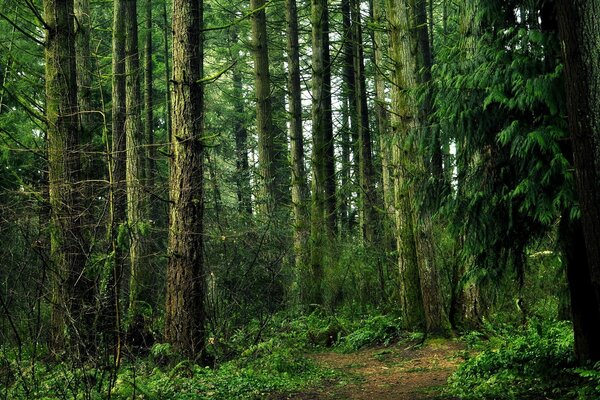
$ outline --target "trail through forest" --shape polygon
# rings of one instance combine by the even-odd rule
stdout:
[[[417,400],[430,399],[445,400],[450,399],[441,392],[449,376],[464,359],[463,345],[455,341],[441,340],[432,340],[421,346],[404,343],[389,347],[367,349],[349,354],[342,354],[334,352],[317,353],[311,356],[318,364],[341,372],[345,378],[313,390],[295,394],[282,398],[300,400],[340,400],[344,399],[361,400]]]

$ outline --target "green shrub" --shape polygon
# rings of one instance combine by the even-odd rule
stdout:
[[[577,393],[582,398],[597,398],[600,393],[597,387],[593,389],[593,383],[600,384],[600,373],[596,370],[574,370],[573,336],[570,324],[563,322],[548,323],[544,324],[531,322],[526,330],[503,337],[500,348],[492,348],[484,351],[462,364],[449,380],[449,393],[462,399],[505,399],[572,398]],[[586,397],[592,392],[596,394],[591,397]],[[588,381],[583,381],[581,377],[586,377]]]
[[[391,315],[377,315],[361,321],[359,327],[346,336],[341,339],[338,348],[344,351],[353,351],[361,349],[368,346],[379,345],[387,345],[391,342],[399,339],[402,331],[400,319]]]

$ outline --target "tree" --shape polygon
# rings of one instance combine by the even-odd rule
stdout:
[[[203,2],[194,0],[174,0],[173,5],[173,40],[172,149],[170,179],[170,209],[167,284],[165,315],[165,339],[185,357],[201,360],[205,359],[205,282],[203,256],[203,211],[204,205],[203,182],[203,159],[204,147],[202,142],[204,110],[202,77],[203,73]]]
[[[144,266],[148,265],[146,257],[146,244],[144,238],[146,219],[146,206],[144,190],[143,139],[143,130],[141,115],[142,98],[141,94],[137,18],[137,0],[126,0],[125,4],[126,56],[125,68],[126,82],[126,118],[125,122],[126,138],[126,175],[127,197],[127,219],[130,241],[129,245],[130,267],[129,294],[129,313],[132,318],[137,317],[140,311],[139,307],[141,302],[147,302],[151,300],[148,294],[149,284],[148,279],[150,275]]]
[[[573,149],[576,183],[581,211],[583,235],[587,257],[587,272],[585,263],[576,267],[579,271],[569,273],[572,294],[577,298],[578,291],[585,289],[581,285],[589,279],[593,296],[586,296],[587,303],[579,302],[572,302],[572,310],[575,326],[576,352],[580,361],[600,361],[600,344],[592,337],[597,337],[599,326],[591,322],[597,320],[600,310],[600,60],[600,27],[597,22],[600,15],[600,2],[593,0],[584,1],[580,0],[572,1],[559,0],[556,2],[558,11],[557,15],[565,65],[565,83],[570,132]]]
[[[276,178],[277,168],[274,139],[275,139],[275,129],[272,114],[272,103],[269,66],[269,54],[267,42],[267,29],[265,8],[266,4],[264,0],[251,0],[250,5],[252,12],[252,50],[254,58],[254,70],[256,97],[256,123],[258,139],[258,151],[259,167],[262,191],[262,212],[266,215],[272,213],[284,200],[282,189]]]
[[[308,241],[307,206],[308,190],[304,165],[304,142],[302,124],[302,111],[300,77],[300,64],[298,30],[298,21],[296,0],[286,0],[287,44],[288,79],[289,125],[289,132],[291,151],[292,179],[292,203],[294,218],[294,238],[295,264],[297,269],[302,270],[308,265],[309,250],[307,246]]]
[[[367,100],[367,92],[365,74],[360,0],[350,0],[350,7],[352,26],[353,59],[354,81],[354,90],[357,118],[357,126],[352,128],[358,132],[358,140],[355,144],[358,161],[358,175],[360,188],[359,192],[361,212],[361,232],[365,241],[371,244],[378,242],[376,236],[379,230],[378,217],[376,209],[378,202],[375,186],[375,178],[372,154],[371,130],[369,124],[369,114]],[[383,278],[382,273],[379,278]]]
[[[76,55],[77,81],[78,104],[80,111],[80,119],[82,140],[83,144],[89,145],[94,127],[93,128],[92,107],[92,79],[93,74],[92,59],[90,48],[90,32],[91,24],[89,0],[75,0],[74,5],[75,29],[75,37],[76,41],[75,45]]]
[[[79,180],[80,164],[79,142],[80,136],[78,117],[75,56],[74,15],[73,1],[45,0],[43,4],[46,33],[45,61],[46,65],[46,106],[50,208],[52,220],[51,239],[51,255],[54,271],[53,277],[52,344],[55,349],[61,349],[65,344],[64,329],[68,326],[75,339],[83,339],[85,345],[91,328],[92,313],[90,309],[93,301],[93,286],[85,269],[86,257],[81,225],[82,201],[76,185]],[[73,320],[74,327],[68,322]]]
[[[234,106],[236,112],[234,129],[235,133],[236,173],[236,192],[239,211],[248,215],[252,215],[252,206],[250,176],[247,141],[248,137],[248,132],[245,120],[245,109],[243,100],[244,96],[243,87],[243,76],[241,67],[235,63],[232,72],[233,98],[237,99]],[[236,25],[231,29],[231,46],[236,49],[240,42]]]
[[[152,39],[153,25],[152,0],[146,0],[145,5],[145,30],[144,53],[144,137],[147,143],[147,164],[145,168],[148,189],[151,191],[155,189],[156,177],[157,172],[156,168],[157,148],[155,144],[154,127],[154,114],[153,110],[154,100],[153,96],[154,92],[153,74],[154,70],[152,57],[153,53],[153,41]]]
[[[441,291],[433,234],[433,224],[427,208],[417,202],[415,183],[426,176],[423,156],[417,152],[411,135],[422,130],[418,103],[406,91],[414,90],[419,82],[419,56],[424,50],[419,39],[419,29],[427,29],[426,23],[417,26],[419,11],[423,6],[420,0],[408,0],[399,4],[389,3],[391,29],[392,59],[395,64],[394,77],[393,106],[395,117],[392,124],[397,143],[394,149],[395,187],[396,219],[398,230],[398,247],[401,283],[400,288],[402,305],[406,323],[411,327],[424,321],[428,332],[445,335],[449,333],[450,327]]]
[[[390,218],[386,215],[393,209],[393,186],[390,171],[391,156],[390,151],[391,147],[388,106],[386,99],[386,78],[384,73],[385,69],[384,61],[386,54],[385,50],[384,35],[386,27],[384,14],[381,0],[372,0],[371,5],[373,24],[373,62],[375,69],[374,75],[375,93],[374,102],[377,131],[380,143],[381,174],[383,202],[385,214],[384,222],[387,228],[387,223]]]
[[[312,35],[312,136],[313,140],[312,153],[312,172],[311,227],[311,286],[305,300],[318,304],[322,302],[322,293],[323,265],[327,250],[328,244],[335,236],[335,172],[333,154],[333,132],[331,108],[331,71],[329,47],[329,21],[327,0],[312,0],[311,5]]]
[[[113,0],[112,43],[112,142],[112,147],[109,152],[108,162],[109,178],[109,195],[110,209],[107,235],[110,243],[110,262],[107,269],[104,273],[105,291],[102,295],[106,302],[101,310],[101,316],[107,320],[105,324],[113,333],[115,341],[115,349],[119,348],[121,326],[120,325],[122,309],[120,302],[126,251],[123,232],[126,224],[126,216],[127,198],[125,182],[126,164],[126,148],[125,125],[126,114],[125,93],[125,60],[126,56],[125,47],[125,5],[124,0]]]

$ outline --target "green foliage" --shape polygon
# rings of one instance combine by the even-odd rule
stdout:
[[[587,368],[577,368],[572,371],[584,380],[585,384],[580,387],[577,391],[579,398],[597,398],[600,394],[600,362],[591,367]]]
[[[215,368],[202,367],[185,360],[173,365],[177,356],[169,344],[159,343],[153,346],[147,359],[128,360],[117,372],[113,385],[110,385],[111,368],[90,363],[81,363],[68,359],[55,364],[46,362],[36,361],[33,369],[29,363],[20,364],[16,352],[5,349],[0,368],[0,394],[14,399],[43,398],[106,398],[110,388],[111,397],[117,399],[141,398],[148,399],[264,399],[269,393],[286,393],[317,385],[321,380],[335,378],[335,372],[320,368],[304,354],[319,345],[312,342],[313,333],[323,331],[334,324],[337,318],[315,314],[294,317],[281,312],[266,321],[253,320],[243,329],[239,329],[226,345],[220,338],[211,337],[211,350],[223,361],[225,349],[230,352],[229,361],[222,362]],[[344,324],[349,322],[343,318]]]
[[[456,10],[457,25],[451,25],[448,34],[441,37],[442,43],[436,56],[437,63],[432,70],[435,96],[435,115],[440,124],[443,140],[456,146],[456,196],[447,197],[444,212],[451,217],[454,235],[465,239],[461,253],[464,263],[491,271],[482,276],[496,281],[500,275],[511,268],[520,269],[524,250],[531,241],[547,232],[563,212],[576,214],[572,170],[568,158],[566,120],[559,43],[555,33],[516,16],[516,9],[528,10],[533,4],[517,0],[509,2],[478,2],[476,15],[463,16]]]
[[[368,346],[379,345],[388,345],[393,341],[400,339],[402,326],[400,318],[390,315],[377,315],[361,321],[358,325],[357,329],[342,338],[338,347],[343,351],[349,352],[361,349]]]
[[[395,258],[393,254],[387,254],[380,248],[373,248],[357,243],[356,238],[352,237],[340,241],[334,244],[332,252],[335,256],[328,260],[323,286],[326,307],[332,310],[347,309],[353,310],[359,314],[364,314],[376,307],[382,312],[392,310],[396,307],[394,303],[395,287],[393,283],[396,278]]]
[[[594,385],[598,376],[597,370],[589,370],[573,369],[575,363],[573,349],[573,340],[572,327],[567,323],[544,323],[532,321],[524,331],[514,333],[514,328],[504,331],[503,335],[488,343],[488,348],[462,364],[450,379],[449,393],[462,399],[503,399],[572,398],[577,393],[582,398],[596,398],[600,393]],[[481,346],[480,334],[473,334],[466,336],[472,345]]]

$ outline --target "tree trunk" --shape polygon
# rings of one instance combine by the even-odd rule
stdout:
[[[163,40],[164,44],[165,80],[166,89],[165,92],[166,113],[164,117],[166,121],[167,141],[170,145],[172,141],[172,127],[171,118],[172,114],[171,107],[172,106],[171,99],[171,88],[170,69],[169,62],[170,58],[169,49],[169,32],[170,32],[167,15],[167,4],[166,0],[163,4]]]
[[[406,147],[406,139],[411,130],[416,128],[416,110],[410,99],[401,89],[416,86],[416,76],[412,73],[407,74],[407,69],[411,65],[415,71],[415,61],[414,56],[411,52],[411,44],[406,33],[408,29],[405,12],[401,10],[408,6],[403,2],[397,5],[395,1],[387,0],[387,7],[390,33],[391,57],[394,68],[392,72],[392,104],[391,133],[394,138],[392,152],[392,166],[394,185],[394,199],[397,245],[400,283],[399,290],[401,310],[405,326],[410,329],[423,325],[424,313],[416,250],[416,246],[413,227],[411,191],[408,186],[409,172],[414,159],[412,149]],[[406,61],[408,65],[402,65]]]
[[[356,153],[359,154],[358,159],[359,193],[361,213],[361,232],[366,243],[373,244],[377,242],[376,236],[379,231],[378,217],[376,209],[378,202],[375,188],[372,152],[371,132],[369,124],[366,83],[365,77],[363,44],[361,20],[360,0],[351,0],[352,32],[354,76],[354,93],[356,97],[357,127],[358,137]]]
[[[359,168],[360,153],[358,128],[360,124],[358,117],[357,104],[358,97],[356,91],[355,51],[352,18],[351,4],[350,0],[341,0],[341,7],[343,30],[343,40],[342,44],[343,58],[342,79],[343,83],[342,92],[344,99],[343,109],[342,144],[342,183],[340,203],[341,218],[345,215],[346,220],[342,219],[340,228],[346,230],[349,236],[352,232],[354,220],[354,213],[352,209],[352,202],[353,194],[356,193],[356,198],[361,199],[360,192],[350,177],[359,177],[360,173]],[[360,202],[355,206],[359,213],[358,218],[362,234],[362,211]]]
[[[395,185],[398,233],[398,250],[400,259],[401,289],[402,301],[407,324],[413,324],[418,322],[419,317],[424,316],[427,332],[444,335],[450,334],[450,326],[447,315],[439,281],[439,274],[433,238],[433,225],[427,207],[416,203],[416,191],[414,182],[408,183],[410,178],[426,179],[427,175],[422,155],[418,154],[415,144],[409,137],[410,132],[420,131],[419,106],[408,91],[416,88],[420,80],[419,73],[419,57],[423,58],[422,36],[416,26],[420,9],[424,10],[424,5],[417,0],[406,0],[396,4],[388,2],[390,12],[392,51],[392,57],[395,64],[393,100],[394,114],[392,125],[398,144],[394,150]],[[427,24],[419,25],[419,29],[427,29]]]
[[[243,82],[242,72],[239,65],[235,65],[232,70],[233,98],[235,99],[234,108],[236,113],[234,127],[235,134],[236,168],[236,188],[238,203],[238,209],[241,214],[252,215],[252,207],[250,174],[247,143],[248,131],[245,125],[245,116]],[[240,42],[237,31],[237,27],[233,26],[231,33],[231,42],[232,46],[237,46]]]
[[[81,143],[85,145],[84,149],[90,151],[93,130],[94,128],[94,119],[92,113],[93,108],[92,103],[92,78],[93,74],[92,57],[90,47],[90,34],[91,24],[89,0],[74,0],[75,30],[75,40],[77,79],[77,95],[80,117]],[[88,164],[92,161],[87,161],[90,155],[84,155],[86,161],[84,167],[86,174],[91,172]]]
[[[141,108],[142,102],[140,82],[140,71],[137,20],[137,0],[125,0],[126,58],[125,66],[126,72],[126,175],[127,197],[127,215],[130,243],[129,251],[130,261],[129,301],[129,314],[132,320],[139,316],[141,304],[151,301],[149,290],[151,286],[149,268],[144,268],[147,264],[144,236],[147,222],[145,209],[146,205],[143,184],[144,180],[143,155],[143,127],[141,121]]]
[[[259,199],[259,206],[264,216],[271,215],[282,198],[282,194],[278,192],[278,186],[276,180],[275,171],[274,127],[272,119],[272,104],[270,83],[269,60],[266,26],[265,0],[251,0],[250,5],[252,12],[252,48],[254,59],[254,72],[256,96],[256,118],[258,141],[258,152],[259,172],[261,183],[261,195]]]
[[[297,9],[296,0],[286,0],[287,41],[288,87],[289,117],[289,132],[291,151],[292,177],[292,203],[294,218],[294,243],[295,265],[298,272],[304,270],[308,265],[308,257],[309,253],[307,247],[308,241],[307,206],[308,190],[304,165],[304,145],[302,123],[301,87],[300,76],[300,66]]]
[[[425,86],[425,95],[422,103],[420,106],[420,115],[419,115],[421,135],[428,147],[425,156],[427,172],[434,179],[433,192],[436,197],[432,200],[435,205],[439,204],[443,195],[449,191],[449,182],[446,182],[443,166],[443,160],[442,147],[439,128],[434,122],[433,113],[433,91],[431,85],[431,70],[433,63],[433,51],[431,39],[432,35],[433,21],[431,17],[428,22],[426,0],[418,0],[415,5],[415,14],[418,45],[417,58],[417,66],[420,84]]]
[[[57,350],[63,349],[65,344],[64,329],[68,327],[73,340],[83,340],[84,346],[91,327],[93,294],[93,286],[85,270],[86,258],[84,251],[87,247],[83,240],[81,223],[82,201],[76,185],[79,180],[80,166],[79,140],[80,136],[78,117],[75,54],[74,19],[73,0],[43,0],[46,28],[45,66],[46,88],[46,107],[48,150],[49,192],[51,212],[51,258],[54,269],[53,284],[53,305],[51,318],[52,328],[52,347]]]
[[[374,24],[373,41],[373,61],[375,69],[374,77],[375,85],[375,115],[380,143],[380,153],[382,172],[382,186],[384,209],[387,214],[393,214],[393,196],[393,184],[390,173],[391,155],[390,149],[392,145],[390,135],[390,125],[386,99],[385,86],[386,78],[383,73],[384,69],[384,51],[383,32],[385,24],[385,18],[382,8],[381,0],[372,0],[372,16]]]
[[[105,300],[101,317],[103,320],[102,325],[114,335],[114,341],[116,360],[119,360],[120,336],[121,307],[120,299],[125,261],[125,235],[123,234],[126,222],[126,203],[127,199],[125,182],[126,164],[126,155],[125,120],[126,116],[125,99],[125,5],[123,0],[113,0],[112,50],[112,147],[109,152],[108,163],[110,189],[109,193],[110,211],[107,237],[109,238],[111,250],[111,262],[108,269],[104,271],[105,293],[101,296]]]
[[[590,280],[595,298],[595,308],[600,312],[600,26],[598,22],[600,15],[600,1],[596,0],[557,0],[559,29],[565,65],[565,85],[567,97],[567,106],[574,159],[576,183],[582,216],[582,223],[589,269],[589,276],[580,278]],[[600,360],[600,348],[585,348],[581,345],[577,350],[579,360]],[[584,329],[576,333],[576,337],[591,334]],[[573,303],[573,311],[574,319],[579,311]],[[594,307],[590,303],[585,307]]]
[[[311,0],[312,37],[312,68],[313,72],[312,87],[312,135],[313,139],[312,160],[312,170],[313,176],[312,183],[311,216],[311,279],[309,283],[308,294],[304,297],[307,301],[318,304],[323,303],[322,292],[322,283],[324,271],[324,262],[327,255],[328,245],[335,236],[335,178],[332,172],[333,162],[333,137],[331,107],[331,80],[328,29],[328,15],[327,0]]]
[[[580,363],[589,360],[598,360],[600,355],[600,342],[598,338],[600,334],[600,311],[597,306],[592,283],[590,279],[590,264],[587,257],[583,226],[581,220],[571,221],[567,212],[563,212],[559,228],[559,240],[563,248],[571,303],[571,319],[573,323],[575,344],[575,353]]]
[[[145,31],[144,56],[144,134],[147,144],[147,164],[145,168],[147,188],[151,192],[155,191],[156,169],[157,149],[155,145],[154,130],[154,116],[153,109],[154,103],[153,94],[154,90],[153,79],[153,62],[152,58],[153,50],[152,30],[153,32],[152,9],[152,0],[146,0],[145,5]],[[151,220],[157,220],[154,214],[158,211],[152,208]]]
[[[173,0],[173,94],[172,121],[173,125],[171,170],[170,175],[170,211],[168,253],[167,287],[165,313],[165,338],[175,349],[186,357],[205,361],[205,279],[203,257],[203,216],[204,202],[203,179],[203,146],[202,139],[204,119],[203,86],[201,79],[203,75],[203,2],[195,0]]]

